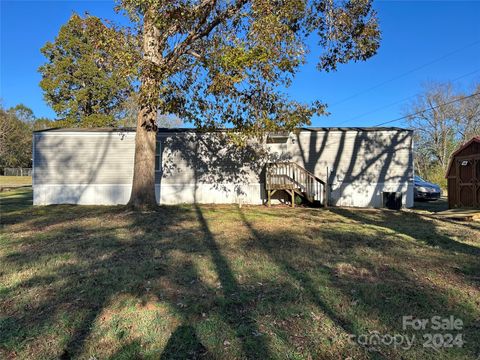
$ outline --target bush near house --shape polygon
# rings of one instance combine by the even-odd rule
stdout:
[[[369,358],[408,359],[475,359],[480,353],[480,262],[480,225],[476,223],[455,223],[436,220],[416,212],[396,212],[368,209],[288,209],[280,207],[190,206],[163,207],[151,212],[132,212],[123,207],[57,206],[31,207],[31,192],[25,189],[1,194],[0,281],[0,358],[203,358],[234,359],[247,358],[308,359]],[[455,316],[463,321],[462,335],[466,344],[437,350],[422,347],[424,331],[402,330],[402,317],[408,315],[423,318]],[[411,349],[382,345],[373,347],[350,342],[349,335],[373,334],[376,330],[381,334],[406,334],[417,339]],[[433,331],[444,334],[453,331]]]

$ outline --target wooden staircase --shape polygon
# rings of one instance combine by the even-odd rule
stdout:
[[[326,207],[328,202],[327,199],[327,187],[325,182],[294,162],[277,162],[273,163],[268,163],[266,169],[266,177],[265,181],[268,200],[268,206],[271,206],[271,196],[278,191],[286,191],[291,197],[291,202],[293,208],[295,205],[295,194],[297,194],[305,199],[312,204],[319,203]]]

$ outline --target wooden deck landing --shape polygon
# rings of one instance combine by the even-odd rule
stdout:
[[[456,209],[451,209],[435,213],[436,218],[437,217],[449,219],[454,219],[458,220],[462,219],[469,220],[480,221],[480,209],[454,208]]]

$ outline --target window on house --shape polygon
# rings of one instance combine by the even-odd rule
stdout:
[[[283,144],[287,143],[289,137],[289,133],[287,132],[273,132],[267,135],[266,143],[269,144]]]

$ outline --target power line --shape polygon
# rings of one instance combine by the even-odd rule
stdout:
[[[348,120],[345,120],[335,125],[337,127],[349,122],[359,119],[367,115],[371,114],[398,104],[410,99],[413,98],[419,94],[414,94],[403,99],[389,104],[375,109],[371,111],[367,112],[355,117]],[[451,80],[450,81],[454,82],[480,71],[480,68],[465,74]]]
[[[445,103],[439,104],[435,106],[418,111],[414,113],[408,114],[404,116],[388,121],[375,125],[374,126],[374,127],[378,127],[387,124],[399,121],[407,118],[412,116],[420,114],[426,111],[434,110],[434,109],[454,103],[460,101],[462,101],[468,98],[474,97],[480,95],[480,92],[478,92],[473,94],[459,98],[456,99]]]
[[[403,116],[399,118],[388,121],[375,125],[371,126],[374,127],[378,127],[394,122],[402,120],[408,117],[412,116],[428,111],[444,106],[473,97],[480,95],[480,92],[469,95],[444,103],[428,108],[422,110],[415,113],[410,114]],[[352,134],[353,135],[348,135],[342,140],[344,141],[347,139],[355,138],[357,136]],[[337,140],[339,141],[330,142],[329,140],[328,145],[331,146],[329,145],[339,144],[341,140]],[[354,130],[357,127],[353,127]]]
[[[440,57],[430,61],[410,70],[399,75],[384,81],[362,91],[354,94],[337,102],[332,104],[331,107],[338,105],[354,98],[358,96],[376,89],[388,83],[399,79],[419,70],[429,66],[446,58],[456,53],[480,43],[480,40],[477,40],[462,47],[448,53]]]

